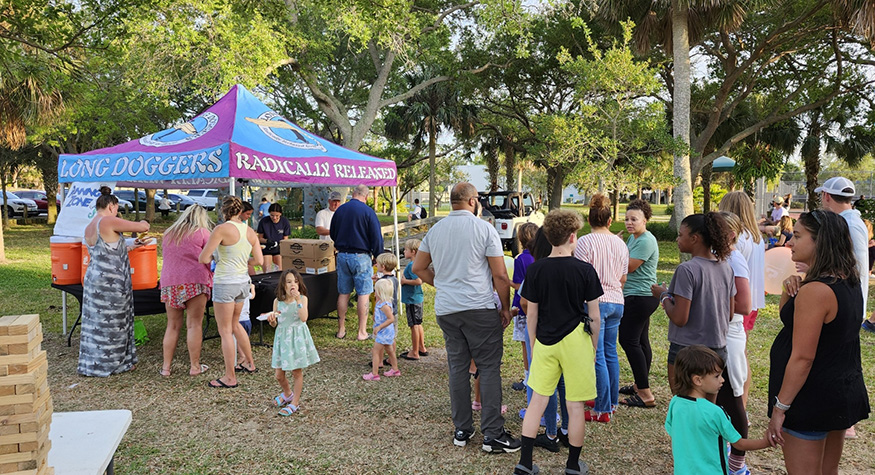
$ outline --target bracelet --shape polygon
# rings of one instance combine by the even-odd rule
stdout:
[[[673,297],[670,293],[669,295],[667,292],[662,295],[659,302],[661,306],[662,305],[663,305],[665,300],[672,300],[673,302]]]
[[[791,406],[792,405],[781,403],[777,396],[775,396],[775,398],[774,407],[785,412],[789,410]]]

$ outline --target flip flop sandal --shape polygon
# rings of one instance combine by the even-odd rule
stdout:
[[[300,406],[295,406],[291,404],[290,404],[280,409],[282,410],[278,411],[278,415],[285,417],[291,416],[293,414],[298,411],[299,407]]]
[[[421,356],[429,356],[429,353],[426,351],[420,351],[419,354]]]
[[[625,405],[631,407],[648,408],[652,408],[657,406],[655,400],[651,401],[643,401],[640,396],[637,394],[624,399],[619,402],[621,405]]]
[[[171,376],[171,371],[169,370],[165,370],[162,368],[160,369],[159,370],[159,375],[163,377],[167,377]],[[166,371],[166,375],[165,373]]]
[[[340,332],[336,333],[335,338],[340,339],[345,339],[346,333],[347,332],[339,333]]]
[[[539,474],[540,472],[539,468],[536,464],[532,464],[531,470],[520,464],[517,464],[514,469],[514,475],[532,475]]]
[[[619,391],[620,394],[629,395],[633,395],[637,394],[637,392],[634,387],[634,385],[628,385],[620,388]]]
[[[276,402],[277,407],[282,407],[287,405],[291,403],[294,397],[294,392],[292,392],[290,396],[286,399],[284,393],[280,393],[279,395],[274,398],[275,404]]]
[[[236,373],[237,372],[242,372],[247,374],[251,374],[256,373],[260,370],[258,368],[250,369],[246,367],[241,364],[239,364],[234,368]]]
[[[234,388],[238,387],[238,384],[230,385],[229,385],[225,383],[220,379],[216,379],[207,383],[207,386],[213,388]]]
[[[191,376],[197,376],[202,374],[206,372],[209,368],[209,366],[205,364],[201,364],[200,367],[200,372],[192,374],[191,372],[190,375]]]
[[[414,358],[407,355],[409,354],[405,353],[404,353],[399,356],[403,359],[411,361],[419,361],[420,358]]]

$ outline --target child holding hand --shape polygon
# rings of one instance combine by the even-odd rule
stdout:
[[[272,366],[282,391],[274,400],[277,406],[282,409],[277,413],[282,416],[289,416],[299,410],[303,381],[303,368],[321,361],[306,323],[308,316],[308,303],[307,290],[302,281],[300,274],[294,269],[287,269],[282,272],[278,286],[272,312],[268,314],[268,321],[271,326],[276,327],[272,360]],[[286,376],[286,371],[291,371],[295,383],[293,391]]]
[[[678,394],[671,399],[665,423],[666,430],[671,437],[675,474],[708,473],[730,473],[725,443],[729,442],[733,448],[744,451],[764,449],[777,444],[767,438],[755,439],[742,439],[723,410],[712,402],[723,385],[723,359],[714,351],[704,345],[692,345],[679,350],[675,360],[675,383]]]
[[[397,360],[394,348],[395,336],[396,335],[394,309],[392,304],[394,285],[389,279],[378,279],[374,286],[374,291],[376,299],[376,305],[374,311],[374,325],[373,336],[375,341],[372,351],[372,371],[363,375],[363,379],[369,381],[380,381],[379,368],[384,352],[388,354],[388,362],[392,368],[382,374],[387,377],[401,376],[401,373],[398,369]]]
[[[406,315],[411,334],[411,350],[401,353],[400,357],[407,360],[417,361],[422,356],[429,356],[424,343],[424,334],[422,325],[423,319],[423,303],[424,297],[422,287],[422,280],[412,272],[412,264],[420,244],[420,240],[410,239],[404,243],[404,257],[409,260],[400,280],[401,286],[401,301],[405,305]]]

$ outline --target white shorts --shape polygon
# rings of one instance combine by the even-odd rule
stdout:
[[[728,376],[733,389],[733,396],[740,397],[743,392],[743,385],[748,376],[748,362],[745,354],[746,344],[746,335],[743,324],[743,320],[730,322],[726,341],[727,359],[726,364]]]

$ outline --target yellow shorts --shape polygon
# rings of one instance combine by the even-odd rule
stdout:
[[[555,345],[544,345],[536,340],[533,349],[528,384],[534,392],[546,396],[552,395],[556,389],[560,376],[564,375],[564,380],[566,391],[566,401],[585,401],[595,399],[596,395],[595,358],[591,337],[584,330],[584,324],[580,325]]]

